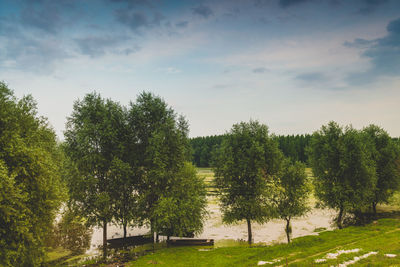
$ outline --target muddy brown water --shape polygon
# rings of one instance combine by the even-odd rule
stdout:
[[[222,223],[222,218],[218,203],[215,197],[208,196],[209,203],[207,209],[209,214],[205,222],[204,229],[202,233],[195,237],[198,238],[215,239],[215,247],[224,246],[230,246],[236,243],[233,241],[247,240],[247,225],[245,221],[237,224],[227,225]],[[316,228],[323,228],[330,230],[334,228],[331,226],[332,219],[335,214],[333,210],[323,209],[325,210],[313,208],[306,216],[300,218],[292,219],[292,238],[308,235],[317,235]],[[286,235],[284,231],[285,223],[283,220],[272,220],[263,224],[252,223],[252,227],[254,243],[263,243],[267,244],[282,243],[286,242]],[[91,247],[88,252],[90,255],[96,253],[96,248],[102,244],[102,228],[95,228],[93,232],[91,243]],[[108,238],[117,238],[123,236],[123,231],[121,227],[109,224],[107,234]],[[127,236],[147,234],[150,231],[147,227],[137,228],[139,227],[128,228]]]

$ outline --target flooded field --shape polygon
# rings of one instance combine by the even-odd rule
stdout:
[[[247,225],[245,221],[237,224],[229,225],[223,224],[218,202],[218,198],[212,194],[213,190],[212,186],[213,174],[211,170],[207,169],[200,169],[198,174],[203,177],[209,189],[208,204],[207,210],[209,214],[206,220],[203,232],[195,237],[200,238],[211,238],[215,240],[215,246],[227,246],[235,244],[235,241],[247,240]],[[292,220],[292,238],[308,235],[317,234],[320,229],[324,229],[328,230],[332,229],[331,222],[335,212],[332,210],[325,209],[325,210],[313,208],[306,216]],[[254,243],[262,243],[269,244],[286,242],[286,235],[284,231],[285,223],[283,220],[272,220],[264,224],[252,223]],[[95,248],[102,244],[102,228],[95,228],[93,234],[90,251],[94,252]],[[108,238],[115,238],[122,237],[123,231],[120,227],[113,225],[108,225]],[[140,235],[150,232],[146,226],[141,228],[128,228],[128,235]],[[314,200],[310,198],[310,205],[314,206]]]

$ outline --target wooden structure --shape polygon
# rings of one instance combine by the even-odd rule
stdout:
[[[171,246],[213,246],[214,244],[214,239],[200,239],[186,238],[184,239],[171,239],[167,241],[167,244]]]
[[[110,239],[107,240],[107,243],[109,243],[110,247],[117,248],[125,246],[133,246],[142,245],[150,243],[153,243],[153,239],[151,236],[141,235],[139,236],[130,236],[125,238],[127,239],[122,238],[118,238]]]

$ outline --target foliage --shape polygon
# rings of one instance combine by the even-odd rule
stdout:
[[[139,210],[138,209],[138,197],[137,186],[138,182],[137,179],[138,175],[135,175],[135,168],[128,163],[123,161],[118,158],[114,158],[111,164],[110,175],[112,180],[111,187],[113,207],[113,217],[116,223],[121,223],[123,227],[124,233],[123,237],[126,238],[127,232],[127,228],[128,224],[133,224],[137,223],[138,219]],[[129,151],[132,153],[133,151]]]
[[[67,209],[63,214],[61,219],[55,226],[52,233],[51,238],[49,241],[49,245],[54,248],[61,247],[67,249],[72,252],[72,255],[82,254],[88,249],[90,248],[90,244],[93,231],[91,228],[86,225],[85,219],[80,216],[76,214],[71,210]]]
[[[188,126],[183,117],[177,119],[175,112],[160,98],[150,93],[143,92],[138,97],[135,103],[131,103],[131,107],[129,111],[129,125],[137,138],[138,142],[136,146],[136,163],[140,169],[140,181],[138,189],[140,195],[139,202],[142,213],[142,221],[147,221],[150,225],[152,234],[155,230],[155,226],[160,224],[159,220],[160,216],[156,214],[157,206],[160,202],[161,197],[168,195],[168,192],[175,190],[175,185],[176,175],[184,167],[184,163],[188,155],[187,149],[188,147],[187,142]],[[185,190],[183,187],[178,190]],[[184,218],[188,220],[191,218]]]
[[[114,214],[113,205],[113,196],[115,187],[112,186],[114,182],[112,169],[115,158],[121,158],[123,154],[125,135],[124,109],[117,103],[110,100],[104,100],[97,93],[92,93],[85,96],[83,100],[74,102],[73,111],[67,122],[65,134],[65,150],[71,161],[70,173],[67,180],[69,187],[70,198],[74,208],[79,210],[80,214],[85,217],[90,225],[103,225],[103,242],[104,256],[106,256],[107,223],[111,222]]]
[[[185,237],[202,232],[204,220],[206,213],[206,192],[205,185],[202,179],[196,175],[196,168],[190,163],[186,163],[183,167],[176,175],[173,186],[170,190],[160,197],[155,209],[155,230],[169,236],[174,236]]]
[[[399,167],[400,157],[400,150],[388,134],[388,133],[381,128],[375,125],[371,125],[363,129],[363,132],[371,145],[370,148],[373,160],[375,164],[376,168],[377,181],[372,202],[374,213],[376,213],[376,205],[379,203],[387,203],[389,199],[395,191],[399,189],[400,183],[400,171]]]
[[[275,180],[274,196],[273,199],[276,204],[277,217],[286,221],[286,226],[285,230],[288,242],[290,244],[291,228],[290,222],[292,218],[302,216],[309,210],[307,203],[310,191],[310,188],[307,183],[307,176],[305,172],[304,164],[297,162],[291,164],[287,159],[283,165],[282,170]]]
[[[223,222],[230,223],[240,220],[246,220],[248,225],[248,241],[250,244],[252,240],[251,231],[251,221],[264,222],[271,216],[271,209],[268,203],[271,195],[269,183],[272,184],[272,176],[279,171],[282,157],[276,142],[268,135],[268,126],[262,125],[255,121],[251,121],[247,123],[244,122],[234,125],[222,143],[216,154],[215,182],[219,192],[223,217]]]
[[[326,126],[322,126],[321,130],[315,132],[311,141],[309,158],[315,178],[314,183],[316,196],[325,206],[339,210],[339,213],[336,222],[341,229],[343,216],[347,213],[353,214],[360,219],[363,211],[365,211],[371,201],[375,187],[376,181],[375,166],[372,160],[368,143],[360,132],[350,127],[346,127],[344,131],[336,122],[331,122]]]
[[[193,163],[198,167],[213,167],[212,155],[216,149],[220,146],[226,135],[212,135],[214,136],[196,137],[190,139],[190,143],[193,153]],[[281,135],[273,137],[278,141],[279,149],[283,152],[284,156],[290,158],[293,162],[300,161],[304,163],[308,163],[308,157],[306,151],[306,147],[308,146],[311,139],[311,135],[307,134],[303,135]]]
[[[306,149],[309,144],[311,139],[311,135],[307,134],[303,135],[285,135],[287,136],[281,135],[277,136],[276,138],[279,144],[279,147],[285,156],[285,157],[290,158],[292,162],[299,161],[305,163],[309,162],[308,161],[308,157],[306,151]]]
[[[212,165],[212,155],[213,153],[218,147],[222,142],[225,137],[225,135],[214,135],[212,136],[198,137],[192,138],[190,139],[190,143],[193,153],[193,162],[195,166],[200,167],[211,167]]]
[[[17,100],[4,83],[0,83],[0,198],[0,264],[15,266],[37,266],[42,262],[44,249],[43,244],[44,239],[51,226],[61,202],[65,196],[63,184],[61,180],[61,152],[56,142],[56,137],[53,131],[48,125],[46,119],[37,116],[36,104],[30,95]]]

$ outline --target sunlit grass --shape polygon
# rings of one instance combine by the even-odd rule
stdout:
[[[356,248],[361,250],[356,253],[344,254],[337,257],[337,259],[329,259],[324,263],[317,264],[323,266],[329,266],[344,262],[372,251],[379,253],[357,262],[357,266],[370,264],[378,266],[383,266],[395,264],[400,264],[400,244],[399,240],[400,230],[400,220],[394,219],[382,219],[376,223],[361,227],[350,227],[341,230],[327,231],[322,232],[317,236],[307,236],[294,239],[292,244],[283,244],[271,246],[256,246],[250,247],[244,244],[232,247],[210,248],[199,250],[199,247],[187,247],[162,249],[154,253],[141,257],[137,261],[131,262],[131,266],[144,266],[155,263],[167,266],[256,266],[258,261],[271,261],[275,259],[282,260],[277,265],[285,264],[287,260],[289,266],[307,266],[316,265],[315,260],[325,258],[327,253],[331,253],[341,250],[348,250]],[[383,256],[388,253],[399,255],[398,257],[390,258]],[[228,241],[234,245],[236,241]]]

